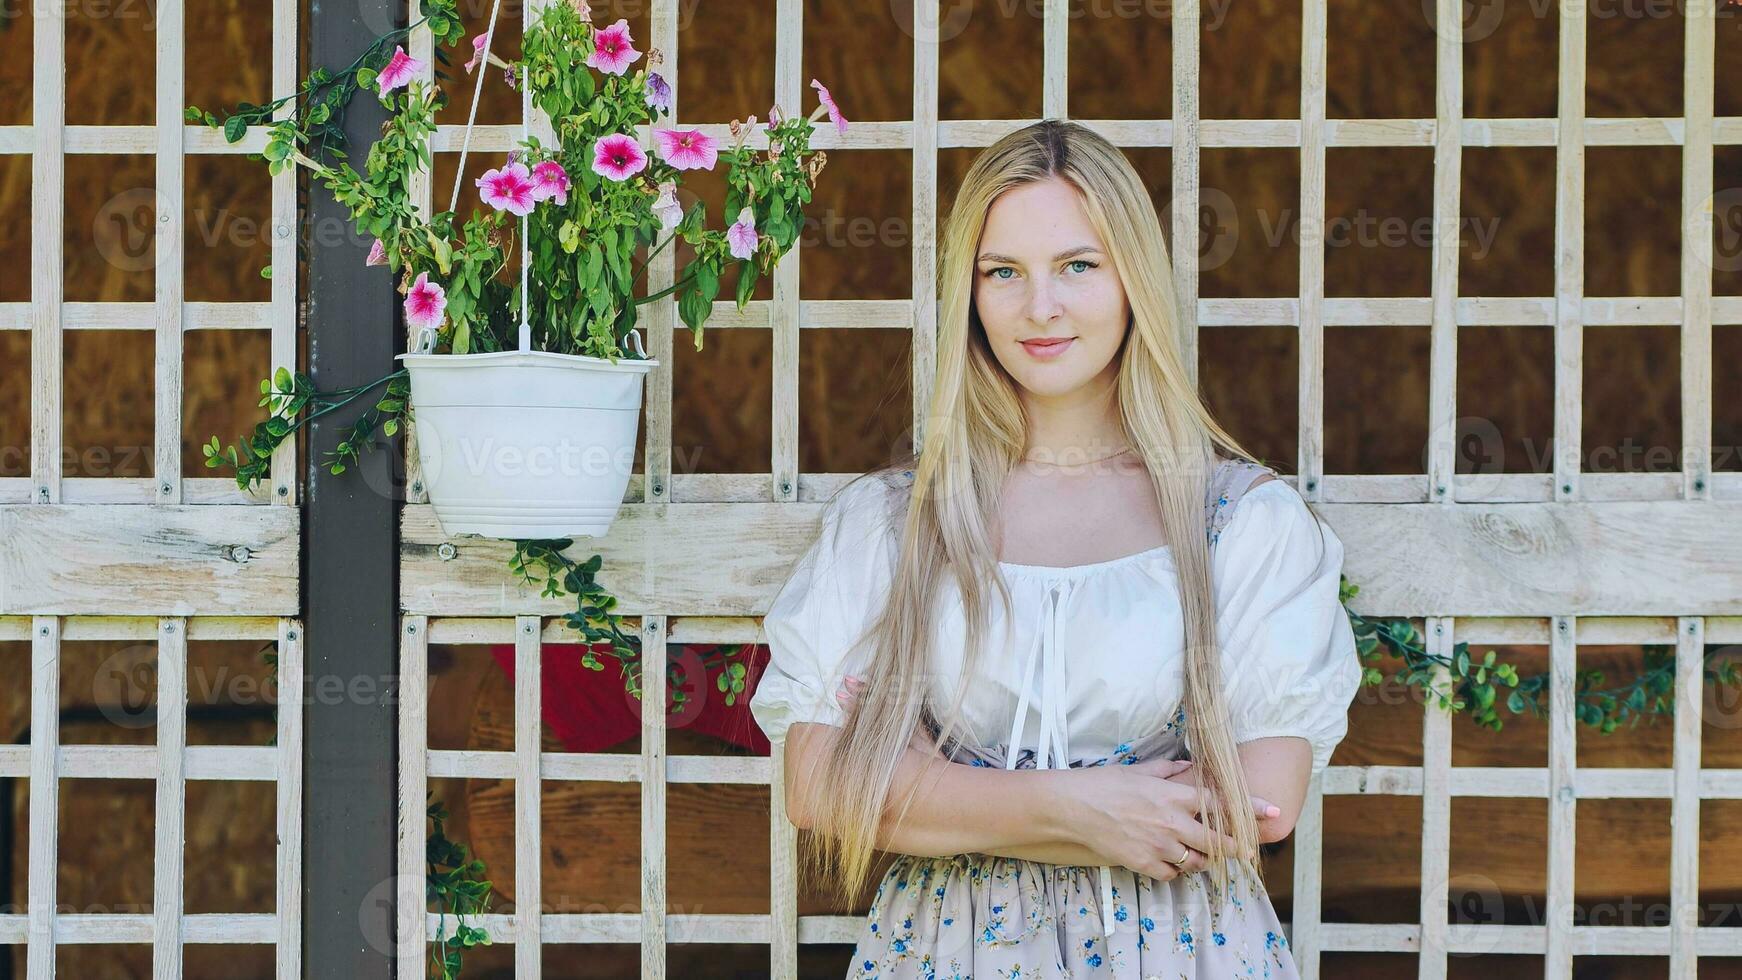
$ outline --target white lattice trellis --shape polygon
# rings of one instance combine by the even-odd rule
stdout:
[[[236,144],[182,119],[187,26],[183,0],[155,2],[156,120],[144,126],[66,126],[66,5],[39,3],[33,12],[33,125],[0,127],[0,153],[32,155],[30,300],[0,305],[0,329],[31,330],[31,460],[29,477],[0,479],[0,641],[30,642],[31,744],[0,747],[0,777],[30,780],[29,865],[25,912],[0,915],[0,944],[27,945],[28,980],[54,977],[57,947],[69,944],[151,944],[156,979],[180,978],[184,944],[262,944],[276,946],[277,975],[288,980],[301,975],[301,627],[296,618],[299,525],[293,443],[274,453],[270,482],[256,493],[240,492],[232,479],[181,476],[183,333],[208,329],[267,330],[274,364],[296,363],[295,175],[288,171],[272,180],[272,298],[266,303],[189,303],[184,300],[184,155],[259,153],[266,142],[263,128]],[[157,168],[155,298],[151,303],[65,302],[63,260],[66,154],[153,154]],[[153,475],[147,479],[62,476],[63,332],[97,328],[152,330],[155,334]],[[153,898],[150,914],[71,914],[56,912],[60,779],[152,780],[156,787]],[[278,790],[275,912],[262,914],[185,914],[183,903],[185,792],[189,780],[272,781]],[[58,744],[62,641],[148,640],[156,643],[159,695],[156,746],[65,746]],[[275,747],[187,745],[187,645],[190,640],[265,640],[278,644],[281,702]],[[298,30],[296,0],[272,0],[273,87],[294,89]]]
[[[1079,120],[1123,147],[1172,147],[1173,242],[1196,242],[1202,148],[1299,148],[1303,225],[1325,225],[1325,151],[1332,147],[1433,147],[1435,228],[1456,228],[1464,147],[1556,146],[1556,294],[1542,297],[1458,297],[1456,240],[1434,242],[1431,297],[1326,298],[1322,251],[1302,248],[1297,297],[1199,298],[1197,256],[1189,247],[1173,253],[1189,361],[1196,362],[1198,329],[1280,325],[1299,329],[1299,453],[1295,486],[1343,536],[1365,611],[1425,618],[1431,651],[1450,652],[1454,641],[1549,645],[1555,716],[1548,769],[1450,767],[1451,718],[1425,714],[1423,766],[1333,766],[1315,781],[1296,829],[1292,943],[1305,976],[1318,977],[1327,951],[1419,952],[1421,978],[1445,977],[1449,954],[1480,951],[1543,954],[1548,978],[1571,978],[1574,956],[1637,953],[1668,956],[1672,978],[1693,980],[1699,957],[1742,956],[1737,930],[1696,927],[1699,801],[1742,798],[1742,771],[1700,769],[1700,659],[1704,645],[1742,640],[1742,569],[1688,557],[1742,553],[1742,473],[1712,471],[1711,324],[1742,323],[1742,297],[1716,297],[1696,244],[1710,241],[1713,146],[1742,144],[1742,118],[1713,118],[1715,5],[1687,4],[1683,117],[1584,119],[1585,5],[1560,4],[1560,97],[1557,118],[1464,119],[1461,38],[1455,29],[1439,31],[1434,119],[1327,119],[1326,0],[1303,2],[1302,96],[1299,119],[1201,119],[1198,110],[1199,0],[1173,2],[1171,120]],[[799,943],[852,943],[858,917],[796,916],[796,832],[784,816],[783,759],[666,757],[663,727],[644,723],[641,757],[538,751],[538,668],[541,643],[572,641],[561,601],[501,589],[507,543],[444,537],[426,503],[416,498],[402,514],[401,870],[406,908],[423,911],[424,796],[429,777],[511,779],[516,783],[516,913],[482,917],[495,942],[516,943],[516,977],[539,977],[538,944],[640,942],[643,977],[665,975],[664,942],[769,943],[772,976],[795,977]],[[772,331],[773,448],[768,475],[672,473],[672,302],[650,305],[649,352],[666,364],[648,377],[645,470],[608,541],[594,542],[622,612],[640,615],[649,664],[671,644],[761,642],[759,619],[776,581],[814,533],[822,502],[854,474],[797,472],[799,331],[880,327],[910,330],[915,436],[921,438],[935,364],[935,223],[939,148],[982,147],[1031,120],[939,120],[939,43],[920,29],[915,40],[912,121],[854,123],[846,135],[818,130],[818,148],[912,151],[912,299],[801,301],[797,248],[777,268],[772,301],[717,302],[708,328]],[[1427,472],[1413,475],[1327,475],[1322,462],[1325,328],[1424,324],[1432,337]],[[1682,296],[1590,297],[1583,293],[1584,147],[1679,145],[1684,148]],[[1684,472],[1601,474],[1579,472],[1584,328],[1641,324],[1681,326]],[[1459,326],[1539,326],[1555,330],[1555,471],[1548,473],[1456,474],[1454,463],[1456,344]],[[664,897],[665,785],[676,782],[769,784],[771,791],[770,915],[667,915]],[[643,785],[643,911],[639,914],[540,914],[537,873],[542,845],[536,787],[544,780],[637,781]],[[1455,795],[1548,799],[1550,922],[1535,926],[1447,926],[1450,802]],[[1673,810],[1672,926],[1654,928],[1573,926],[1573,811],[1578,798],[1670,798]],[[1320,917],[1324,795],[1422,796],[1421,924],[1325,924]],[[1576,769],[1572,679],[1578,644],[1674,643],[1678,660],[1674,769]],[[515,751],[434,751],[427,748],[427,645],[515,642]],[[804,4],[777,0],[775,100],[790,111],[800,106]],[[1068,117],[1067,3],[1044,0],[1043,113]],[[678,92],[677,0],[654,0],[651,43],[668,57],[662,71]],[[435,917],[402,916],[401,980],[419,976]],[[1427,582],[1395,555],[1402,540],[1411,554],[1438,554],[1468,567],[1469,575]],[[503,154],[519,139],[519,126],[478,126],[471,149]],[[1495,548],[1482,528],[1497,520],[1538,547],[1526,555]],[[664,671],[645,670],[645,704],[663,704]],[[1461,23],[1456,0],[1435,0],[1438,24]],[[462,126],[442,126],[434,149],[456,151]],[[669,251],[653,264],[654,290],[672,281]],[[936,24],[937,12],[916,1],[913,24]],[[683,123],[727,140],[726,123]],[[737,546],[743,539],[767,543],[757,554]]]

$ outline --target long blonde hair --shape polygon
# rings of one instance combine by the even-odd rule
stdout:
[[[912,469],[911,491],[893,512],[902,537],[887,601],[862,642],[873,644],[863,690],[848,713],[842,732],[807,775],[812,847],[800,858],[801,879],[831,885],[844,906],[852,904],[867,881],[898,762],[916,731],[936,734],[934,753],[951,746],[958,731],[974,742],[960,712],[989,628],[986,604],[994,591],[1009,611],[1012,599],[999,570],[994,526],[1003,484],[1025,450],[1027,425],[1015,382],[992,353],[972,301],[975,258],[989,208],[1000,193],[1057,176],[1074,185],[1120,279],[1132,312],[1120,352],[1117,393],[1124,434],[1149,471],[1179,582],[1185,641],[1185,738],[1207,798],[1203,822],[1237,841],[1234,854],[1213,845],[1208,869],[1222,894],[1230,881],[1229,861],[1238,861],[1256,875],[1257,834],[1249,798],[1224,705],[1204,515],[1205,496],[1220,446],[1230,456],[1252,458],[1213,418],[1202,403],[1183,357],[1171,263],[1156,211],[1143,182],[1119,149],[1081,124],[1048,119],[1007,134],[978,155],[965,176],[945,223],[939,258],[938,362],[935,389],[918,454],[860,478],[887,480],[892,472]],[[934,704],[930,689],[933,607],[952,574],[965,610],[965,666],[948,708]],[[898,821],[914,800],[910,792],[894,817]]]

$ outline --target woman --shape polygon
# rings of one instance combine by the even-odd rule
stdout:
[[[800,871],[829,878],[847,904],[868,880],[874,848],[898,854],[878,888],[854,955],[851,977],[1296,977],[1296,968],[1257,869],[1257,846],[1291,833],[1309,784],[1343,736],[1361,668],[1338,590],[1343,546],[1290,486],[1251,460],[1203,407],[1181,354],[1169,258],[1147,190],[1118,148],[1076,123],[1046,120],[1003,137],[975,159],[954,202],[941,246],[937,388],[918,457],[852,481],[825,506],[821,533],[775,597],[763,621],[771,654],[749,706],[771,741],[785,744],[786,813],[816,844]]]

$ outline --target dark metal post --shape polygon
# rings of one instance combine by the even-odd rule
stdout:
[[[368,396],[310,425],[304,518],[304,606],[307,667],[304,762],[304,977],[391,980],[396,840],[396,733],[390,686],[397,673],[397,520],[389,452],[366,452],[358,465],[335,477],[321,463],[359,412],[374,403]],[[322,183],[314,182],[309,193],[309,296],[307,335],[309,373],[319,391],[365,384],[396,368],[395,289],[385,267],[365,267],[370,240],[356,235],[347,213]],[[401,23],[400,0],[311,0],[309,54],[312,66],[350,66],[374,38]],[[349,162],[359,170],[386,117],[385,108],[367,87],[351,101],[345,121]]]

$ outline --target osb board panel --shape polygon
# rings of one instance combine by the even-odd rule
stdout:
[[[0,615],[297,615],[299,588],[299,512],[294,508],[262,506],[0,505]]]
[[[808,300],[909,294],[911,157],[907,151],[834,152],[803,240],[802,294]],[[896,331],[803,331],[800,470],[854,472],[881,464],[909,425],[905,337]],[[1419,471],[1429,367],[1415,329],[1332,331],[1326,347],[1326,454],[1331,472]],[[1552,295],[1553,146],[1466,151],[1460,295]],[[1590,295],[1675,294],[1681,225],[1661,202],[1678,197],[1678,147],[1593,149],[1585,182],[1592,229],[1630,222],[1627,235],[1587,236]],[[673,441],[689,471],[766,472],[769,456],[768,335],[720,329],[699,354],[680,342],[673,352]],[[1200,165],[1211,215],[1248,230],[1227,262],[1201,264],[1203,296],[1293,296],[1297,291],[1297,245],[1277,229],[1298,212],[1298,149],[1206,150]],[[1329,120],[1433,117],[1433,30],[1419,3],[1365,4],[1335,0],[1329,9]],[[1069,113],[1078,119],[1166,119],[1172,108],[1166,77],[1173,49],[1170,4],[1074,5],[1069,22]],[[1278,0],[1205,7],[1201,43],[1201,114],[1208,119],[1293,119],[1301,100],[1302,6]],[[194,302],[264,302],[269,180],[257,162],[198,154],[188,159],[186,297]],[[941,54],[939,113],[944,120],[1032,117],[1042,105],[1040,4],[952,4]],[[855,124],[909,119],[914,105],[912,25],[888,2],[842,0],[805,7],[805,72],[831,84]],[[118,378],[100,393],[70,388],[64,408],[68,476],[145,476],[149,468],[151,379],[134,371],[142,341],[118,329],[66,342],[66,376]],[[1592,340],[1585,352],[1588,389],[1631,391],[1629,399],[1587,398],[1586,467],[1613,468],[1602,454],[1632,445],[1674,453],[1681,440],[1674,331],[1639,327]],[[152,273],[107,257],[144,242],[126,206],[154,184],[149,156],[108,152],[69,161],[67,275],[69,301],[150,302]],[[774,84],[774,4],[714,7],[680,4],[681,118],[715,123],[766,111]],[[1288,326],[1204,330],[1199,366],[1210,405],[1253,452],[1284,461],[1296,459],[1296,339]],[[1493,422],[1511,472],[1545,467],[1553,365],[1537,331],[1501,326],[1466,335],[1459,352],[1459,415]],[[1464,112],[1470,119],[1552,117],[1555,111],[1557,18],[1549,7],[1497,4],[1465,41]],[[1679,116],[1683,56],[1682,16],[1604,16],[1596,11],[1589,25],[1588,112],[1603,117]],[[151,5],[113,0],[68,24],[67,62],[114,68],[67,76],[68,123],[149,126],[155,109],[150,62],[129,55],[152,42]],[[260,339],[239,331],[193,331],[184,356],[184,475],[207,475],[197,448],[213,435],[231,441],[259,418],[253,386],[269,369]],[[188,0],[186,22],[200,25],[201,51],[187,66],[187,101],[213,109],[270,95],[269,21],[245,0]],[[1423,220],[1424,147],[1336,152],[1330,219]],[[1325,270],[1330,297],[1422,293],[1429,273],[1428,243],[1414,235],[1403,243],[1332,248]],[[0,375],[0,477],[29,473],[29,371]],[[0,29],[0,126],[30,122],[31,31]],[[1742,101],[1742,17],[1718,19],[1716,114],[1734,117]],[[23,214],[31,193],[28,155],[0,154],[0,207]],[[1170,195],[1168,148],[1127,148],[1161,208]],[[516,122],[519,96],[495,81],[485,86],[479,123]],[[594,2],[600,23],[626,16],[639,42],[650,37],[651,3]],[[1733,381],[1742,328],[1714,330],[1715,384]],[[1742,401],[1714,405],[1715,446],[1742,445]],[[973,148],[940,152],[939,207],[947,206]],[[28,267],[30,228],[0,237],[0,269]],[[0,329],[0,364],[29,364],[28,331]],[[1742,172],[1742,147],[1718,147],[1715,187],[1735,187]],[[717,221],[724,182],[696,171],[685,190],[707,200]],[[0,276],[0,303],[28,303],[28,276]],[[1713,275],[1720,297],[1742,290],[1742,271],[1727,263]],[[471,103],[462,91],[439,116],[444,125],[464,124]],[[482,30],[490,4],[465,4],[467,36]],[[441,155],[437,184],[444,204],[456,154]],[[505,16],[504,52],[518,45],[517,19]],[[1715,469],[1738,470],[1738,453],[1720,448]],[[492,155],[472,155],[470,177],[493,165]],[[1406,407],[1401,413],[1372,413],[1376,400]],[[460,213],[476,201],[468,182]]]

